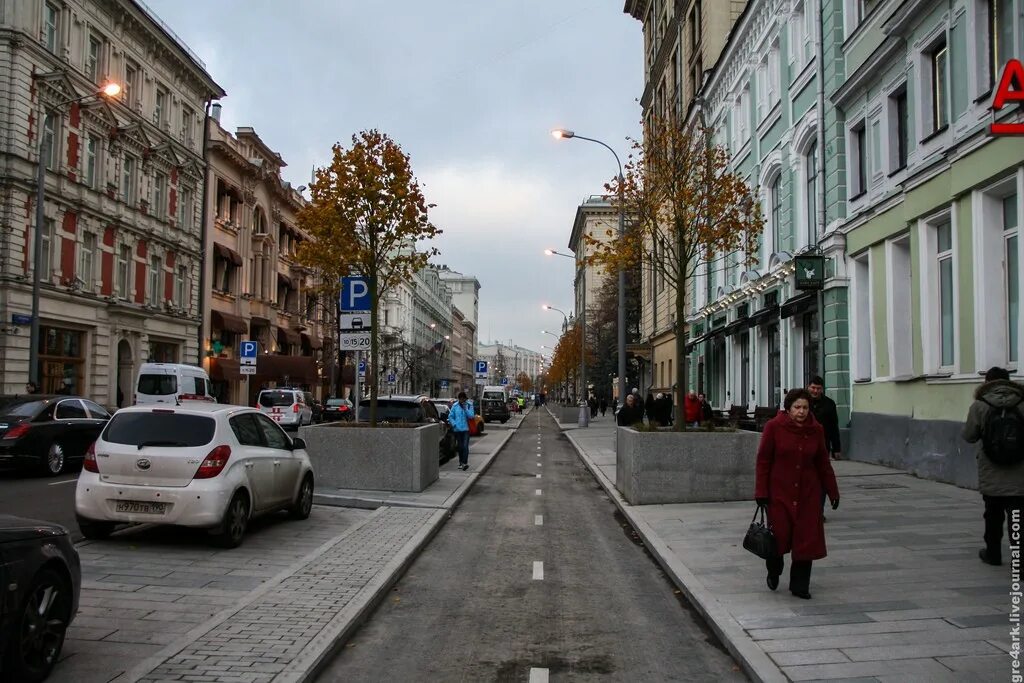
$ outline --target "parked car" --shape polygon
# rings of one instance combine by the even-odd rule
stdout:
[[[195,402],[177,406],[140,406],[118,410],[88,452],[76,488],[75,506],[79,527],[86,539],[106,538],[118,523],[154,523],[208,529],[223,547],[238,547],[251,518],[284,509],[295,519],[308,519],[312,505],[314,473],[302,439],[290,437],[266,415],[252,408]]]
[[[257,408],[277,423],[283,427],[292,427],[296,429],[303,425],[313,424],[313,411],[307,400],[307,396],[312,397],[310,393],[297,389],[285,388],[263,389],[257,397]]]
[[[447,420],[441,418],[436,406],[426,396],[397,396],[379,397],[377,403],[376,418],[379,423],[390,423],[394,422],[414,424],[425,424],[436,423],[441,425],[441,434],[439,442],[439,462],[443,463],[455,455],[457,450],[455,439]],[[370,400],[364,397],[359,403],[359,421],[368,421]]]
[[[438,412],[439,416],[442,420],[447,420],[452,403],[450,399],[435,398],[431,400]]]
[[[136,405],[142,404],[165,403],[175,404],[185,400],[197,400],[211,402],[216,402],[209,377],[203,368],[187,364],[169,363],[143,363],[137,380],[134,401]]]
[[[110,417],[109,411],[88,399],[76,396],[32,394],[20,396],[0,409],[0,467],[29,468],[54,477],[83,459],[89,446],[98,436]]]
[[[507,392],[504,386],[485,386],[483,390],[480,409],[479,411],[485,422],[497,420],[504,424],[511,418],[508,402]]]
[[[81,581],[80,559],[64,527],[50,523],[0,514],[0,574],[4,587],[4,596],[0,603],[0,680],[33,683],[45,680],[59,659],[67,630],[78,609]]]
[[[323,409],[323,421],[328,422],[343,420],[353,420],[354,414],[352,402],[347,399],[337,398],[328,398]]]

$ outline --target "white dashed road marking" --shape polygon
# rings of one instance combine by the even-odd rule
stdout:
[[[535,525],[540,526],[544,525],[543,524],[543,515],[535,515]]]
[[[542,495],[542,489],[536,489],[535,494],[535,495],[540,496]]]
[[[530,668],[529,683],[548,683],[549,680],[548,669],[544,668]]]
[[[542,561],[533,561],[533,580],[544,580],[544,569]]]
[[[537,473],[539,474],[536,474],[536,478],[539,479],[541,478],[541,474]]]

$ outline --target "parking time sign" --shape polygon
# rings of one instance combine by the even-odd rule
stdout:
[[[340,309],[344,312],[358,312],[371,310],[370,301],[370,293],[367,279],[363,277],[344,277],[342,280],[342,286],[340,296]]]

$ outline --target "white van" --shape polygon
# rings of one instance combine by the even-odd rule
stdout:
[[[170,363],[144,363],[141,367],[137,380],[134,401],[136,405],[159,403],[168,403],[175,404],[185,400],[201,400],[215,403],[212,393],[212,388],[209,377],[204,369],[193,365]]]

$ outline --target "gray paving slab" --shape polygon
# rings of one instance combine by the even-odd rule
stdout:
[[[1006,680],[1009,670],[1009,568],[984,566],[976,558],[983,528],[981,496],[976,492],[918,478],[897,470],[844,460],[834,463],[842,496],[842,507],[827,513],[826,536],[830,556],[814,565],[811,602],[796,601],[786,590],[788,576],[784,575],[779,590],[773,593],[764,586],[764,564],[740,547],[752,509],[752,502],[633,506],[624,502],[614,486],[614,428],[595,426],[566,432],[582,458],[667,571],[755,680],[898,679],[957,680],[940,658],[961,660],[960,680]]]

